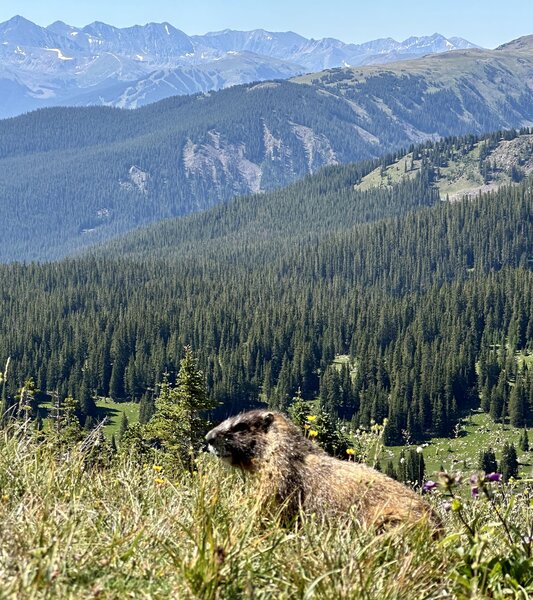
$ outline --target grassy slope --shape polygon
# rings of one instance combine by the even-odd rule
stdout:
[[[122,419],[122,415],[126,413],[129,423],[133,423],[138,422],[139,416],[139,404],[134,402],[116,402],[110,399],[99,399],[97,403],[101,416],[106,418],[106,422],[104,429],[106,436],[110,438],[113,434],[117,435]]]
[[[138,422],[139,416],[139,404],[134,402],[116,402],[109,398],[98,398],[96,402],[99,412],[99,421],[105,418],[104,431],[106,437],[110,438],[113,434],[117,435],[122,419],[122,415],[125,413],[128,419],[129,423],[133,423]],[[49,421],[48,417],[52,408],[52,401],[39,402],[39,411],[41,416],[44,420],[44,428],[48,426]]]
[[[472,415],[464,419],[457,431],[457,436],[453,438],[433,438],[423,448],[427,476],[434,479],[439,471],[471,473],[478,469],[478,458],[480,451],[491,447],[495,450],[498,461],[500,460],[502,446],[506,441],[514,443],[517,449],[520,466],[519,472],[521,477],[533,478],[533,451],[525,453],[519,449],[518,444],[522,430],[495,422],[485,413],[472,413]],[[382,465],[391,458],[396,466],[401,451],[405,446],[386,447],[382,454]],[[529,440],[533,440],[533,429],[528,429]]]
[[[502,140],[497,148],[493,150],[487,158],[489,162],[497,165],[498,170],[494,175],[489,184],[485,184],[479,168],[480,150],[484,143],[483,141],[476,144],[472,151],[458,159],[450,162],[446,167],[441,168],[435,184],[439,190],[442,198],[448,196],[453,200],[459,199],[466,194],[476,194],[481,191],[487,191],[512,182],[507,170],[511,164],[522,168],[525,174],[531,173],[533,169],[531,158],[533,153],[533,135],[522,135],[511,141]],[[413,159],[413,153],[410,153],[390,165],[382,172],[381,168],[376,168],[363,178],[356,188],[362,190],[368,190],[377,187],[385,187],[396,184],[404,179],[411,179],[421,170],[422,160]]]
[[[399,531],[380,536],[362,530],[353,518],[347,526],[305,518],[297,528],[284,528],[272,519],[258,513],[250,482],[224,467],[213,457],[201,456],[195,475],[154,472],[149,457],[144,465],[130,461],[129,457],[108,468],[91,469],[84,466],[85,454],[75,451],[54,455],[49,445],[1,434],[0,447],[0,597],[20,600],[48,598],[169,598],[213,600],[244,598],[267,599],[410,599],[488,597],[479,591],[483,581],[491,585],[490,597],[503,597],[513,580],[505,579],[494,565],[504,565],[506,570],[523,565],[527,577],[528,561],[518,541],[506,542],[502,527],[483,501],[469,503],[463,513],[470,522],[476,513],[487,528],[471,543],[455,513],[443,513],[446,529],[445,538],[433,542],[424,530]],[[502,499],[502,509],[509,508],[511,521],[524,526],[530,512],[522,495],[512,507],[507,496]],[[443,502],[435,495],[434,502],[438,507]],[[527,590],[520,596],[504,596],[527,598]],[[489,535],[490,545],[482,541]]]

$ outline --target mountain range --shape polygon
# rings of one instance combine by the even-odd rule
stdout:
[[[520,38],[495,50],[465,49],[392,64],[328,70],[285,80],[248,84],[191,96],[176,96],[132,111],[108,107],[50,108],[0,121],[0,209],[2,213],[0,259],[5,261],[55,259],[153,222],[206,209],[241,195],[264,192],[290,183],[328,166],[369,159],[447,136],[472,134],[533,126],[533,38]],[[472,190],[484,185],[477,176],[467,183]],[[445,193],[453,197],[455,184],[452,177]]]
[[[388,37],[361,44],[348,44],[332,38],[308,39],[293,32],[279,33],[262,30],[246,31],[227,30],[201,35],[189,36],[167,23],[153,23],[125,28],[117,28],[97,21],[80,29],[59,21],[42,28],[21,16],[0,24],[0,118],[10,117],[38,108],[63,105],[78,106],[103,105],[127,108],[135,108],[170,96],[218,90],[233,85],[273,79],[286,79],[296,75],[328,68],[380,64],[476,46],[461,38],[446,38],[439,34],[423,37],[411,37],[400,43]]]

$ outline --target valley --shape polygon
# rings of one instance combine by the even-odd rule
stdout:
[[[128,598],[422,600],[477,598],[529,598],[533,593],[532,445],[533,408],[533,35],[487,50],[456,36],[388,37],[361,44],[270,31],[226,29],[190,36],[165,21],[117,28],[100,21],[78,27],[59,20],[44,28],[18,16],[0,24],[0,517],[0,598]],[[265,409],[216,428],[225,419],[256,408]]]

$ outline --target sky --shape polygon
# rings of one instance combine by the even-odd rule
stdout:
[[[485,47],[492,48],[523,35],[533,34],[533,0],[410,0],[403,2],[399,0],[211,0],[152,0],[136,2],[119,0],[0,0],[0,23],[18,14],[40,25],[47,25],[59,19],[75,26],[82,26],[97,20],[119,27],[166,21],[190,35],[216,31],[227,28],[245,30],[261,28],[273,31],[294,31],[306,37],[334,37],[347,42],[359,43],[383,37],[391,37],[400,41],[411,36],[429,35],[438,32],[448,37],[459,36]]]

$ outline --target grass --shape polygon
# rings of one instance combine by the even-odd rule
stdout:
[[[106,422],[104,426],[104,433],[109,439],[113,435],[118,433],[122,419],[122,415],[126,413],[129,423],[134,423],[139,421],[139,403],[133,402],[116,402],[108,398],[99,398],[97,401],[97,406],[99,410],[99,418],[106,418]]]
[[[109,440],[113,434],[116,436],[119,430],[122,419],[122,415],[125,413],[130,423],[138,422],[139,418],[139,403],[135,402],[117,402],[109,398],[104,398],[100,397],[95,401],[98,408],[98,420],[105,420],[104,429],[104,433]],[[39,412],[44,420],[46,429],[49,420],[49,416],[52,409],[52,401],[48,400],[39,402]]]
[[[513,442],[517,448],[520,465],[519,473],[523,477],[531,477],[533,473],[533,452],[524,453],[517,447],[522,430],[509,426],[493,422],[489,415],[477,412],[473,412],[470,416],[463,420],[454,438],[432,438],[423,448],[424,457],[428,478],[434,477],[437,472],[444,470],[451,472],[475,472],[478,468],[478,458],[480,451],[492,447],[496,452],[499,461],[502,445],[506,442]],[[393,446],[384,449],[382,464],[391,458],[396,465],[401,451],[406,446]],[[533,430],[528,429],[529,439],[533,439]]]
[[[206,455],[199,456],[197,474],[154,471],[153,459],[140,464],[125,455],[107,467],[88,468],[85,451],[76,449],[58,455],[49,442],[0,433],[0,599],[83,598],[168,598],[214,600],[245,598],[264,599],[405,599],[511,597],[527,598],[533,587],[525,587],[523,595],[507,574],[518,564],[533,568],[519,546],[506,544],[504,532],[483,502],[465,508],[465,518],[487,523],[478,541],[470,541],[455,513],[442,513],[447,535],[435,542],[423,529],[401,530],[378,536],[362,529],[354,517],[347,523],[323,522],[313,516],[303,517],[297,526],[287,528],[258,510],[251,481]],[[512,507],[507,497],[510,519],[522,524],[531,518],[531,510],[522,495]],[[491,544],[482,544],[490,530]],[[505,589],[511,589],[515,595],[505,595]],[[475,552],[475,564],[469,557]]]

